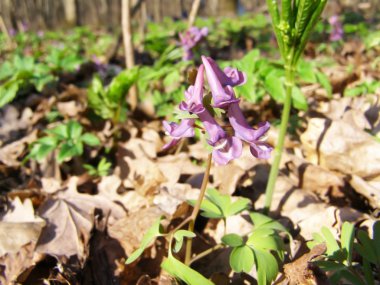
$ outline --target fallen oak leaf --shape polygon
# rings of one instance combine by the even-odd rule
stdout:
[[[284,269],[285,275],[289,282],[289,285],[311,285],[318,284],[322,285],[325,284],[329,284],[326,275],[311,262],[316,258],[324,254],[327,249],[324,243],[316,246],[307,253],[303,255],[299,258],[292,262],[284,265]]]
[[[123,208],[115,203],[104,197],[96,195],[91,195],[78,193],[76,189],[78,180],[78,177],[73,177],[69,180],[67,189],[59,192],[54,196],[48,199],[39,209],[39,215],[47,221],[47,226],[43,231],[36,250],[41,253],[49,254],[58,258],[63,257],[77,256],[79,261],[83,262],[88,254],[87,246],[90,238],[90,234],[94,224],[95,209],[102,210],[103,215],[109,215],[109,222],[111,223],[125,216],[125,212]]]
[[[41,231],[45,224],[44,220],[34,215],[34,211],[32,203],[30,199],[26,199],[23,203],[17,196],[11,203],[8,211],[0,215],[0,284],[12,284],[23,271],[34,265],[35,262],[38,261],[39,257],[35,255],[34,251],[37,241],[40,237]]]

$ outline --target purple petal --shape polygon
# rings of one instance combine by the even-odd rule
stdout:
[[[229,79],[230,81],[225,85],[236,86],[240,86],[245,84],[247,79],[245,73],[237,70],[236,68],[228,67],[227,66],[224,70],[224,72]]]
[[[209,136],[208,142],[211,146],[212,145],[216,144],[218,141],[227,136],[225,132],[222,128],[205,108],[202,112],[197,113],[198,116],[207,132]]]
[[[177,145],[180,140],[181,139],[172,139],[169,143],[165,144],[162,148],[162,150],[166,150],[176,145]]]
[[[248,142],[255,142],[261,137],[269,130],[270,126],[269,122],[263,122],[259,123],[257,129],[253,129],[247,122],[237,102],[233,104],[229,105],[228,112],[229,121],[235,132],[236,136]]]
[[[257,142],[254,144],[250,144],[250,151],[253,156],[260,159],[269,159],[271,154],[271,152],[273,149],[274,148],[267,143],[265,142]]]
[[[186,111],[197,114],[201,112],[203,112],[204,108],[203,103],[203,96],[204,74],[204,68],[203,64],[199,67],[194,87],[192,84],[185,92],[185,96],[186,100],[185,102],[181,102],[180,106],[179,106],[181,110]]]
[[[242,152],[242,144],[241,140],[235,137],[229,137],[220,143],[222,144],[214,148],[212,153],[213,161],[219,165],[225,165],[230,161],[232,160],[240,157]]]
[[[178,124],[171,122],[163,121],[163,125],[166,131],[171,137],[179,139],[179,138],[188,137],[193,137],[194,135],[194,130],[193,126],[195,121],[194,119],[184,119]]]
[[[210,60],[204,56],[202,56],[202,61],[205,67],[207,79],[210,87],[214,102],[214,107],[221,108],[227,108],[231,104],[240,100],[235,97],[234,91],[231,86],[227,86],[224,88],[217,73],[219,72],[226,76],[219,68],[213,68],[212,63],[214,61]]]

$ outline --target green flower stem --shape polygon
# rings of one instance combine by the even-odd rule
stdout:
[[[195,220],[200,210],[201,204],[204,198],[209,178],[212,160],[212,154],[209,154],[208,157],[206,166],[206,170],[204,175],[201,187],[199,196],[197,201],[190,216],[190,218],[188,230],[192,232],[194,232],[194,230]],[[186,242],[185,264],[188,265],[190,264],[192,252],[192,240],[190,237]]]
[[[282,112],[280,130],[278,140],[275,148],[274,155],[273,163],[270,172],[267,186],[265,196],[264,213],[267,214],[269,213],[273,196],[275,186],[279,170],[279,167],[281,160],[288,123],[290,114],[292,90],[294,86],[294,80],[295,68],[290,65],[285,65],[286,79],[285,83],[286,91],[286,95],[284,103]]]

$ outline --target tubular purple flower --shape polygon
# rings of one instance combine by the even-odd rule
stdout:
[[[208,62],[207,63],[219,80],[219,81],[223,87],[228,85],[232,87],[237,86],[244,85],[246,82],[246,74],[243,72],[239,71],[235,68],[230,67],[226,67],[223,72],[212,58],[208,57],[202,56],[202,60],[205,65],[206,60]],[[207,66],[206,68],[206,74],[207,72]]]
[[[342,39],[344,34],[343,28],[338,16],[336,15],[334,15],[329,18],[329,23],[331,27],[331,31],[329,39],[331,40],[329,41],[338,41]]]
[[[212,66],[208,58],[202,55],[202,61],[205,67],[206,74],[211,91],[214,103],[212,107],[223,108],[227,108],[230,104],[235,103],[240,101],[236,98],[232,88],[230,85],[223,87],[220,80]]]
[[[170,142],[165,145],[164,145],[162,149],[165,150],[177,144],[181,139],[182,138],[189,137],[193,137],[195,133],[193,128],[195,121],[195,119],[184,119],[179,123],[181,124],[177,124],[173,122],[163,121],[163,126],[167,134],[168,135],[169,135],[173,138]]]
[[[229,121],[235,132],[235,136],[247,142],[250,146],[250,150],[253,156],[260,159],[266,159],[270,158],[270,154],[273,149],[269,144],[264,141],[266,132],[269,130],[270,126],[269,122],[265,122],[259,123],[258,128],[254,129],[247,123],[241,110],[237,102],[229,105],[228,111],[228,115]]]
[[[189,60],[193,58],[193,54],[191,50],[192,48],[196,46],[199,41],[208,34],[208,28],[206,27],[200,29],[196,27],[192,27],[189,29],[184,33],[179,33],[179,37],[181,42],[181,44],[184,50],[183,60]]]
[[[199,67],[194,87],[192,84],[185,92],[185,101],[182,101],[179,106],[180,110],[185,111],[187,111],[191,113],[197,114],[204,111],[203,100],[203,96],[204,74],[204,68],[203,64]]]
[[[242,152],[242,144],[241,140],[235,137],[230,137],[215,120],[205,108],[203,111],[197,114],[201,121],[209,136],[209,138],[207,141],[209,145],[213,146],[213,150],[212,155],[213,159],[217,164],[221,165],[225,165],[231,160],[240,157]]]

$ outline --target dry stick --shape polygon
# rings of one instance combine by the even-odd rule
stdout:
[[[122,23],[123,37],[125,52],[126,68],[129,69],[133,68],[135,64],[134,61],[134,51],[132,39],[131,17],[130,6],[130,0],[122,0]],[[137,91],[136,86],[132,86],[129,91],[128,98],[128,102],[132,110],[136,109],[137,103]]]
[[[191,28],[194,24],[199,8],[201,0],[194,0],[191,9],[191,11],[189,15],[188,24],[188,28]]]
[[[7,28],[4,21],[2,16],[0,14],[0,29],[4,34],[7,40],[8,45],[11,47],[12,45],[12,40],[10,36]]]
[[[188,230],[192,232],[194,232],[194,230],[195,220],[200,210],[201,204],[205,195],[206,189],[208,182],[210,173],[212,158],[212,154],[209,154],[208,156],[205,174],[203,178],[203,179],[199,196],[190,217]],[[185,264],[188,266],[191,260],[192,250],[192,239],[187,239],[186,246]]]

